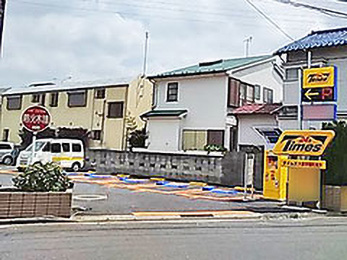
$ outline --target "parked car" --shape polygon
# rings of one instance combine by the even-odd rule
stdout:
[[[7,165],[11,165],[14,163],[18,153],[18,149],[16,148],[14,143],[8,142],[0,142],[0,163]]]
[[[79,171],[84,165],[84,148],[83,144],[81,140],[71,139],[59,139],[45,138],[43,139],[38,139],[35,143],[35,147],[34,158],[32,158],[32,154],[33,148],[32,144],[30,145],[24,150],[20,152],[18,157],[16,166],[18,170],[22,170],[27,167],[29,163],[31,164],[40,163],[44,164],[48,162],[54,162],[58,164],[63,168],[67,169],[71,169],[74,171]]]

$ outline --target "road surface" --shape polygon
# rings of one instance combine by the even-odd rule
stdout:
[[[156,223],[156,222],[147,223],[93,224],[56,224],[16,226],[0,226],[0,259],[36,259],[73,259],[77,260],[100,259],[187,259],[279,259],[346,259],[347,253],[347,219],[317,219],[315,220],[239,221],[210,222],[206,220],[200,221],[195,220],[189,221]]]

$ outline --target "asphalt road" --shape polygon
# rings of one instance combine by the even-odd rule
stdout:
[[[209,259],[320,259],[346,259],[347,251],[347,220],[326,219],[322,220],[248,221],[219,222],[200,221],[169,223],[147,223],[93,224],[70,224],[30,226],[0,226],[0,259],[24,259],[28,260],[53,259],[152,259]]]

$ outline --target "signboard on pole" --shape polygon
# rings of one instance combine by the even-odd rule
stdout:
[[[303,87],[304,89],[317,88],[334,87],[336,84],[336,75],[337,71],[336,67],[332,66],[328,67],[326,67],[314,68],[304,69],[303,74]]]
[[[290,130],[288,131],[284,131],[273,149],[273,153],[277,155],[292,155],[315,156],[321,156],[325,150],[327,146],[332,140],[335,135],[335,132],[330,130],[323,130],[319,131],[313,130]]]
[[[31,106],[26,109],[23,113],[21,119],[23,125],[28,131],[36,133],[45,130],[49,125],[51,120],[51,116],[49,112],[45,107],[39,106]]]
[[[325,120],[336,120],[337,114],[337,105],[335,104],[318,104],[310,105],[306,104],[308,105],[302,105],[302,119],[305,120],[316,120],[320,121]]]
[[[314,68],[305,69],[303,72],[303,80],[301,98],[302,102],[331,102],[337,100],[337,68],[333,66],[328,67]]]

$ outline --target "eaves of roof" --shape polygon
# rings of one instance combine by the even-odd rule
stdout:
[[[347,27],[342,27],[344,28],[328,29],[330,30],[313,31],[308,35],[285,46],[276,51],[274,54],[277,55],[289,52],[301,50],[306,50],[319,48],[330,47],[335,47],[347,45]]]

